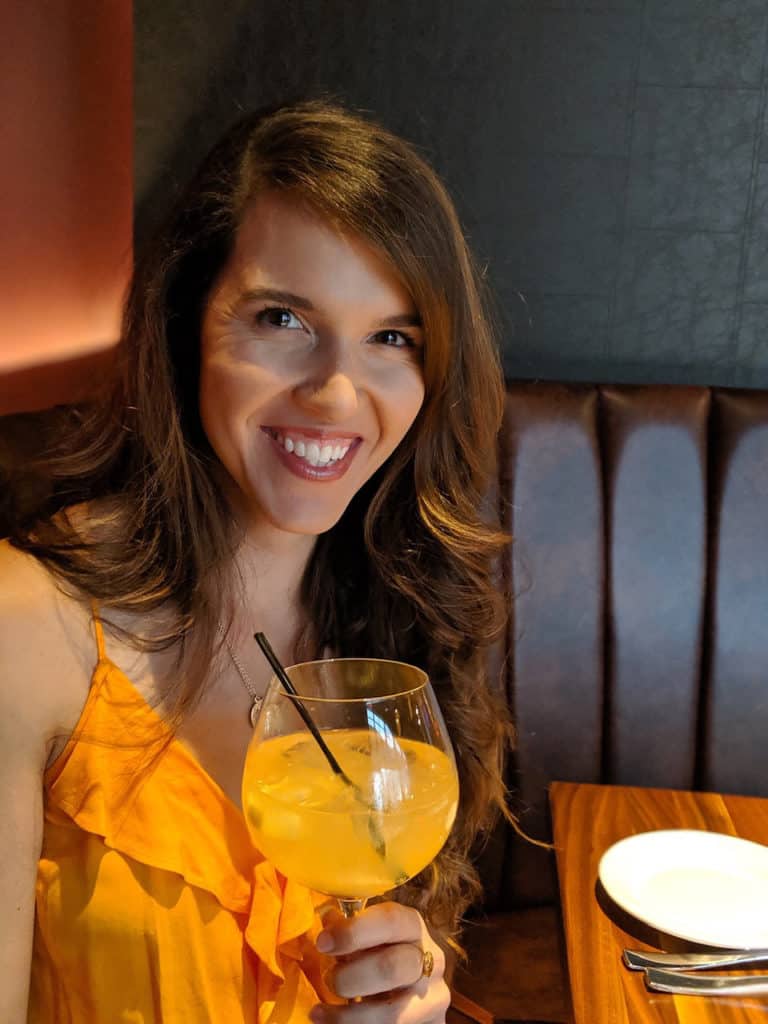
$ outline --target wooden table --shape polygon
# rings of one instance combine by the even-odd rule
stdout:
[[[692,828],[726,833],[768,844],[768,799],[632,787],[553,783],[549,791],[575,1019],[576,1024],[683,1024],[768,1024],[768,997],[720,997],[680,996],[650,992],[645,986],[642,972],[628,971],[619,959],[623,948],[682,950],[694,946],[662,935],[625,914],[611,902],[598,883],[598,863],[604,851],[620,838],[655,829]]]

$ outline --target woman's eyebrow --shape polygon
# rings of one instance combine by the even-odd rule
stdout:
[[[316,307],[308,298],[300,296],[294,293],[267,287],[260,287],[245,290],[240,295],[238,301],[243,302],[261,301],[266,300],[315,312]]]
[[[414,312],[413,314],[401,314],[386,318],[381,321],[381,326],[389,328],[408,327],[421,328],[423,325],[421,317]]]

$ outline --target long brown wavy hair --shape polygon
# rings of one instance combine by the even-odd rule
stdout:
[[[53,493],[14,528],[11,542],[39,558],[69,591],[106,607],[141,615],[172,608],[171,626],[159,637],[125,636],[140,649],[176,649],[174,722],[198,701],[219,642],[217,623],[232,620],[237,601],[225,584],[239,530],[223,495],[219,466],[203,432],[198,409],[199,329],[206,298],[229,256],[243,213],[257,194],[268,189],[295,195],[340,228],[365,238],[387,259],[407,288],[423,321],[425,401],[417,419],[398,449],[352,501],[337,525],[319,537],[303,579],[302,600],[311,628],[296,659],[330,648],[347,656],[372,655],[409,661],[423,667],[432,679],[455,745],[461,784],[460,810],[451,837],[435,863],[396,895],[418,906],[445,936],[453,936],[467,904],[478,895],[478,878],[469,860],[472,847],[498,811],[507,813],[500,765],[512,732],[505,706],[487,683],[485,651],[502,628],[503,602],[491,578],[492,559],[505,539],[488,510],[504,385],[478,273],[467,246],[453,206],[438,177],[412,147],[375,123],[323,100],[248,115],[217,144],[153,241],[138,256],[107,400],[69,411],[69,425],[39,464],[53,482]],[[91,509],[86,531],[66,510],[83,501]]]

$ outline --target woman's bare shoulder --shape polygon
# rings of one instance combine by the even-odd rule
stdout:
[[[66,594],[46,567],[33,556],[4,541],[0,545],[0,671],[3,683],[0,704],[11,701],[17,713],[26,710],[39,719],[38,725],[46,731],[55,732],[74,727],[85,699],[96,658],[90,612],[86,603]]]
[[[4,540],[0,542],[0,598],[3,613],[13,614],[15,608],[20,615],[35,607],[41,612],[63,599],[65,607],[78,603],[62,591],[52,573],[33,555],[16,547],[10,541]]]

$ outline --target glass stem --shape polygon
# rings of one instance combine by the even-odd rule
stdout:
[[[346,899],[338,898],[338,903],[345,918],[350,918],[364,909],[366,905],[367,899]]]

